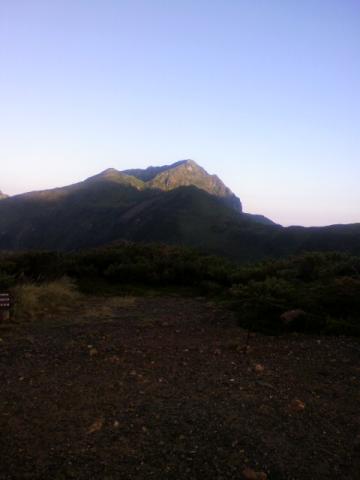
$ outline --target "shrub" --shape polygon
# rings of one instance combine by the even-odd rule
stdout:
[[[10,287],[14,285],[15,281],[15,280],[14,276],[12,276],[4,272],[0,271],[0,291],[7,291]]]
[[[238,312],[239,324],[246,327],[267,332],[278,331],[282,328],[279,319],[282,312],[299,307],[295,288],[292,283],[283,279],[274,277],[270,277],[262,281],[251,281],[247,284],[234,285],[230,291],[234,299],[234,305]]]
[[[25,283],[14,288],[13,293],[15,301],[14,311],[16,320],[30,320],[65,311],[71,307],[71,304],[79,298],[79,294],[73,281],[66,277],[61,278],[61,279],[47,283],[38,284],[32,283]]]

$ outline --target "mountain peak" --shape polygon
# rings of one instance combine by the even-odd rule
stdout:
[[[186,159],[178,161],[171,165],[171,167],[175,167],[179,165],[186,165],[195,166],[199,167],[199,166],[194,160],[190,159]]]
[[[239,212],[243,211],[240,199],[234,195],[232,191],[222,182],[218,176],[210,174],[193,160],[187,159],[175,163],[165,168],[154,177],[149,183],[151,187],[167,191],[180,187],[187,186],[194,186],[211,194],[222,199],[224,203]]]
[[[185,168],[189,171],[191,171],[194,169],[201,169],[203,170],[201,166],[197,164],[194,160],[190,159],[185,159],[187,160],[182,160],[177,162],[170,166],[169,170],[172,169],[181,167]]]
[[[195,187],[219,198],[225,204],[238,212],[242,213],[242,207],[240,199],[215,175],[211,175],[203,168],[191,159],[184,159],[169,165],[159,166],[151,166],[145,169],[131,169],[120,171],[114,168],[109,168],[94,176],[87,179],[86,182],[109,182],[116,183],[133,187],[139,190],[148,189],[153,189],[165,191],[170,191],[180,187]]]
[[[151,166],[145,169],[134,169],[122,171],[121,173],[136,178],[144,183],[146,187],[167,191],[186,186],[194,186],[211,194],[221,198],[227,205],[239,212],[243,211],[242,210],[240,199],[234,195],[230,189],[215,175],[211,175],[192,159],[184,159],[176,162],[170,165],[155,167]]]
[[[113,175],[111,174],[116,174],[120,173],[117,169],[113,168],[107,168],[107,169],[103,171],[98,175],[104,176]]]
[[[137,189],[141,189],[144,185],[142,181],[134,176],[131,176],[114,168],[108,168],[100,173],[85,180],[86,183],[93,182],[103,182],[103,181],[116,183],[131,186]]]

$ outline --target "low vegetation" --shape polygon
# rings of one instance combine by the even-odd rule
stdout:
[[[36,283],[23,283],[14,287],[13,291],[13,295],[16,300],[14,307],[14,314],[16,319],[25,320],[31,320],[45,318],[54,314],[66,312],[79,297],[79,294],[73,281],[66,277],[57,280],[35,284]]]
[[[74,281],[81,292],[95,294],[128,294],[144,292],[150,289],[174,289],[185,288],[195,293],[221,300],[237,311],[240,325],[255,330],[271,333],[279,333],[292,330],[315,333],[360,335],[360,258],[341,253],[308,253],[281,260],[270,260],[259,263],[240,266],[220,257],[206,255],[193,249],[156,244],[152,245],[121,243],[109,247],[69,253],[34,252],[3,254],[0,258],[0,287],[2,291],[10,289],[16,298],[16,315],[33,317],[65,305],[77,295]]]

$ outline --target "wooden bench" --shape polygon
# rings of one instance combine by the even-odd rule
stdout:
[[[6,321],[10,319],[10,314],[12,305],[12,301],[11,296],[8,292],[3,292],[5,293],[0,293],[0,321]]]

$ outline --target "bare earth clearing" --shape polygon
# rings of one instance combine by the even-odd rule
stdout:
[[[222,479],[242,479],[245,466],[268,475],[268,479],[360,479],[360,345],[357,339],[292,335],[280,337],[251,336],[249,352],[243,354],[247,334],[237,327],[231,313],[224,311],[202,299],[175,297],[91,299],[91,308],[79,307],[65,319],[0,328],[0,479],[7,479]]]

